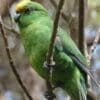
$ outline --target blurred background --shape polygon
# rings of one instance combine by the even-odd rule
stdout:
[[[43,95],[43,91],[46,91],[46,87],[45,82],[42,78],[40,78],[36,72],[32,69],[30,64],[28,63],[27,58],[25,55],[23,46],[19,37],[19,35],[13,34],[15,33],[11,31],[6,29],[6,33],[10,51],[13,58],[14,63],[19,74],[24,84],[28,90],[32,97],[34,97],[34,100],[45,100],[44,96]],[[20,87],[13,73],[9,64],[7,55],[5,49],[4,42],[0,31],[0,100],[28,100],[24,93]],[[88,52],[89,55],[92,46],[94,42],[94,40],[99,29],[100,32],[100,1],[100,0],[85,0],[85,21],[84,34],[84,38],[86,45],[85,51]],[[78,46],[78,10],[79,4],[78,0],[65,0],[63,11],[64,17],[63,15],[61,16],[59,25],[70,34],[72,38]],[[3,22],[6,26],[14,29],[18,32],[18,28],[13,19],[16,13],[15,12],[15,8],[16,4],[21,0],[0,0],[0,16],[2,16],[3,20]],[[93,73],[96,79],[100,84],[100,34],[99,32],[98,38],[99,36],[99,40],[94,51],[93,53],[92,51],[91,66],[91,70]],[[40,3],[48,10],[48,14],[50,15],[53,20],[55,16],[55,13],[59,0],[33,0]],[[65,92],[60,89],[57,89],[53,92],[56,92],[57,96],[57,100],[69,100],[69,98],[70,97],[66,96]],[[96,100],[100,100],[100,89],[96,87],[94,83],[90,81],[90,88],[93,92],[96,97]],[[89,56],[85,55],[87,58],[88,60],[88,57]]]

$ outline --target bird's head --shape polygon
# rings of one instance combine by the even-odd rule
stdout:
[[[47,15],[47,11],[46,10],[43,6],[38,3],[31,1],[23,1],[19,2],[16,6],[16,11],[17,15],[15,17],[15,21],[20,25],[24,25],[25,26],[31,24],[32,22],[33,21],[44,15]]]

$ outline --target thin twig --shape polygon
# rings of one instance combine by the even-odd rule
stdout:
[[[3,24],[5,23],[2,23],[5,29],[12,32],[13,33],[17,36],[19,36],[19,33],[15,30],[13,26],[15,22],[14,19],[14,17],[13,19],[9,10],[8,14],[10,21],[10,25],[12,26],[9,27],[5,25]],[[9,6],[8,0],[6,0],[7,4],[7,9],[11,8]]]
[[[78,44],[79,42],[79,47],[80,51],[84,54],[84,0],[79,0],[79,36],[78,41],[79,39]]]
[[[16,30],[11,27],[9,27],[5,25],[4,24],[3,22],[2,24],[4,28],[5,29],[13,33],[17,36],[19,36],[19,34]]]
[[[60,0],[59,3],[56,13],[55,18],[53,25],[53,29],[51,38],[49,48],[47,54],[47,56],[46,61],[44,66],[48,67],[47,68],[47,72],[49,75],[49,81],[47,81],[48,90],[53,94],[52,91],[53,89],[51,80],[52,78],[52,71],[53,67],[55,64],[53,60],[53,50],[54,44],[56,37],[58,25],[61,12],[62,6],[63,8],[64,0]],[[53,100],[54,98],[54,96],[49,96],[51,97],[47,99],[49,100]]]
[[[84,42],[84,54],[87,59],[87,62],[90,64],[89,54],[87,44],[85,40]]]
[[[94,40],[90,49],[90,52],[88,52],[88,48],[86,43],[86,41],[84,45],[85,49],[85,55],[89,63],[91,62],[92,56],[97,44],[98,44],[100,37],[100,27],[97,32]]]
[[[55,0],[50,0],[50,1],[53,5],[56,9],[57,8],[57,4]]]
[[[55,0],[50,0],[50,1],[55,9],[57,9],[57,4]],[[61,14],[64,20],[67,21],[68,21],[68,17],[65,13],[64,15],[64,12],[61,12]]]
[[[93,53],[95,49],[97,44],[98,44],[100,37],[100,28],[99,28],[96,34],[94,41],[93,40],[93,45],[91,47],[90,52],[88,52],[88,49],[86,41],[85,42],[84,46],[85,48],[85,55],[87,59],[87,60],[89,63],[90,64],[92,59]],[[89,91],[88,89],[87,94],[88,99],[92,100],[96,100],[94,94],[93,95],[92,91]],[[87,80],[89,87],[91,84],[89,80],[89,76],[88,78],[88,82]],[[99,88],[99,83],[98,86]],[[91,71],[91,73],[92,73],[92,72]]]
[[[83,0],[79,0],[79,42],[78,40],[79,44],[79,48],[80,50],[84,55],[84,45],[85,47],[86,50],[87,48],[86,44],[85,46],[84,43],[84,11],[85,1]],[[92,95],[88,94],[87,94],[89,98],[90,96],[92,100],[93,98],[93,93]],[[86,54],[87,56],[87,52],[85,52]],[[87,82],[88,84],[88,79]],[[96,84],[99,86],[97,83]],[[91,91],[91,93],[92,93],[92,92]]]
[[[33,100],[31,96],[24,85],[20,77],[20,76],[15,68],[14,62],[13,62],[11,54],[9,49],[8,44],[7,38],[5,32],[2,22],[2,19],[0,15],[0,28],[1,26],[0,30],[1,28],[1,33],[4,41],[6,52],[8,57],[9,63],[14,74],[18,82],[23,90],[27,96],[29,100]]]
[[[52,35],[50,42],[50,44],[48,52],[47,59],[46,59],[48,64],[51,64],[52,60],[53,52],[53,48],[56,36],[57,32],[58,25],[61,11],[62,8],[64,3],[64,0],[60,0],[56,14],[53,26],[53,30]]]
[[[99,28],[96,34],[95,38],[93,42],[93,45],[91,47],[89,57],[90,62],[92,58],[92,55],[95,49],[97,44],[98,44],[100,37],[100,28]]]
[[[8,15],[10,19],[11,25],[13,25],[12,22],[13,22],[10,12],[8,10]],[[6,0],[7,4],[7,9],[9,10],[10,7],[9,4],[8,0]]]
[[[14,30],[12,26],[13,24],[13,18],[11,16],[10,12],[8,12],[8,15],[11,23],[11,27],[9,27],[3,24],[5,23],[2,22],[3,27],[7,30],[13,32],[11,33],[15,33],[18,37],[19,35],[19,34],[15,29]],[[9,4],[8,0],[6,0],[7,4],[7,9],[9,10],[10,6],[9,8]]]

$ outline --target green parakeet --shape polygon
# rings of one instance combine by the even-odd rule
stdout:
[[[50,80],[48,78],[49,76],[46,70],[43,66],[44,61],[46,60],[46,56],[50,42],[53,26],[53,22],[49,16],[48,13],[45,8],[41,5],[35,2],[29,1],[21,1],[16,7],[16,11],[19,15],[16,19],[16,21],[18,24],[20,31],[20,36],[22,40],[25,50],[25,52],[27,56],[29,61],[32,66],[37,72],[40,76],[46,80]],[[63,29],[59,27],[54,46],[54,60],[56,63],[53,69],[52,76],[52,84],[56,87],[60,87],[62,88],[70,95],[71,99],[72,100],[87,100],[86,94],[87,96],[86,79],[86,73],[82,70],[80,66],[84,65],[88,66],[86,59],[80,52],[75,44],[70,37],[68,33],[66,33]]]

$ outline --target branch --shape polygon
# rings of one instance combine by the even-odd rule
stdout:
[[[100,34],[100,28],[99,28],[96,34],[95,38],[93,42],[93,45],[91,47],[90,52],[88,52],[88,49],[86,41],[85,42],[84,46],[85,48],[85,55],[87,59],[87,60],[89,63],[90,65],[92,57],[92,56],[97,44],[98,42],[99,44]],[[90,100],[96,100],[96,98],[92,91],[91,92],[88,88],[87,94],[87,98]],[[92,84],[89,82],[89,78],[88,80],[88,85]],[[100,87],[99,85],[98,83],[98,87]],[[92,73],[92,72],[91,71],[91,73]]]
[[[90,64],[89,54],[87,44],[85,40],[84,42],[84,54],[87,59],[87,62]]]
[[[61,12],[61,14],[64,20],[68,22],[69,18],[67,17],[70,17],[65,14],[63,13],[65,12]],[[50,1],[55,9],[57,9],[57,4],[55,0],[50,0]]]
[[[47,69],[47,71],[49,75],[49,81],[47,82],[47,86],[50,88],[48,88],[51,93],[52,93],[52,89],[53,91],[52,86],[51,80],[52,78],[52,69],[55,64],[55,62],[53,60],[53,50],[54,44],[56,37],[58,26],[60,16],[62,7],[63,7],[64,1],[65,0],[60,0],[56,13],[55,18],[53,25],[53,29],[51,38],[49,48],[47,54],[46,61],[44,63],[44,67],[48,68]],[[53,100],[54,96],[52,97],[53,96],[49,96],[48,100]],[[50,97],[51,97],[51,98],[50,99]]]
[[[51,64],[52,62],[53,49],[56,36],[57,32],[58,24],[60,16],[61,10],[63,6],[64,2],[64,0],[60,0],[56,14],[55,19],[53,25],[53,29],[52,36],[50,42],[49,48],[48,52],[47,59],[46,59],[48,64]]]
[[[85,41],[84,43],[84,9],[85,1],[83,0],[79,0],[79,47],[80,51],[84,54],[84,47],[85,45],[85,51],[86,49],[85,53],[87,57],[89,56],[87,50],[87,45],[86,44],[84,45]],[[90,95],[89,91],[87,95],[88,97],[89,98],[90,98],[94,100],[94,97],[92,91]],[[88,61],[90,62],[90,58]],[[98,83],[97,86],[99,86]],[[94,48],[94,47],[93,46],[93,48]]]
[[[89,63],[91,62],[92,56],[93,53],[95,49],[97,44],[99,43],[100,35],[100,27],[97,32],[94,40],[91,47],[90,52],[88,52],[88,48],[85,40],[84,48],[85,46],[85,55]]]
[[[14,29],[11,27],[7,27],[9,26],[4,25],[3,21],[2,24],[4,28],[5,29],[13,33],[17,36],[19,37],[19,33]]]
[[[78,44],[79,42],[79,47],[80,51],[84,54],[84,0],[79,0],[79,39]]]
[[[100,37],[100,28],[99,28],[96,34],[95,38],[93,42],[93,45],[91,47],[89,57],[90,62],[92,58],[92,55],[95,49],[97,44],[98,44]]]
[[[6,52],[8,57],[9,63],[14,74],[18,82],[23,90],[27,96],[29,100],[33,100],[29,93],[28,92],[21,79],[20,76],[15,68],[14,61],[13,63],[12,57],[10,53],[9,46],[8,48],[8,43],[6,35],[3,24],[2,23],[2,19],[0,15],[0,28],[1,26],[0,30],[1,28],[1,33],[4,41]]]
[[[50,1],[54,7],[55,8],[57,9],[57,5],[55,0],[50,0]]]

